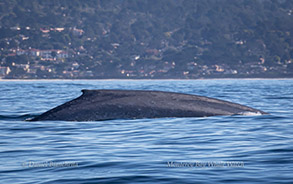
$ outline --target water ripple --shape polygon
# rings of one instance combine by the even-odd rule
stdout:
[[[0,167],[1,183],[37,183],[41,184],[62,183],[208,183],[292,183],[293,161],[292,157],[293,129],[293,115],[292,80],[218,80],[122,81],[104,81],[0,81]],[[103,121],[95,122],[68,122],[58,121],[28,122],[24,120],[35,116],[49,109],[79,96],[81,89],[131,89],[160,90],[202,95],[231,101],[254,107],[270,113],[262,116],[221,116],[205,118],[171,118]],[[193,167],[168,167],[169,162],[193,164]],[[242,167],[228,167],[230,163],[243,163]],[[208,163],[218,164],[218,167],[210,167]]]

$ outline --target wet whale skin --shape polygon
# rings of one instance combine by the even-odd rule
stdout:
[[[239,115],[247,113],[267,114],[265,112],[242,105],[212,98],[201,96],[186,94],[169,92],[157,91],[131,90],[82,90],[82,95],[77,98],[52,109],[29,121],[59,120],[66,121],[93,121],[119,119],[131,119],[152,118],[175,117],[201,117],[225,115]]]

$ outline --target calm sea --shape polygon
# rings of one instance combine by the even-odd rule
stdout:
[[[156,80],[144,80],[140,81],[123,80],[102,81],[0,81],[0,183],[37,183],[41,184],[58,183],[160,183],[293,183],[293,80],[170,80],[166,81]],[[253,107],[269,113],[271,115],[253,116],[223,116],[203,118],[172,118],[125,120],[117,120],[93,122],[67,122],[61,121],[27,122],[23,120],[40,114],[54,107],[79,96],[82,89],[128,89],[159,90],[201,95],[230,101]]]

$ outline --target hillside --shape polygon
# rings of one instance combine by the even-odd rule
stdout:
[[[293,77],[293,0],[164,0],[70,0],[46,0],[42,1],[8,0],[0,0],[0,78],[143,78],[199,78],[232,77]]]

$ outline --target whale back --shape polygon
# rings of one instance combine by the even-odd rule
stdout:
[[[265,112],[242,105],[226,101],[202,96],[178,93],[158,91],[130,90],[82,90],[82,95],[75,99],[65,103],[48,111],[31,120],[33,121],[52,120],[75,121],[94,121],[114,119],[127,119],[150,118],[175,117],[201,117],[225,115],[243,114],[249,112],[251,113],[266,114]]]

